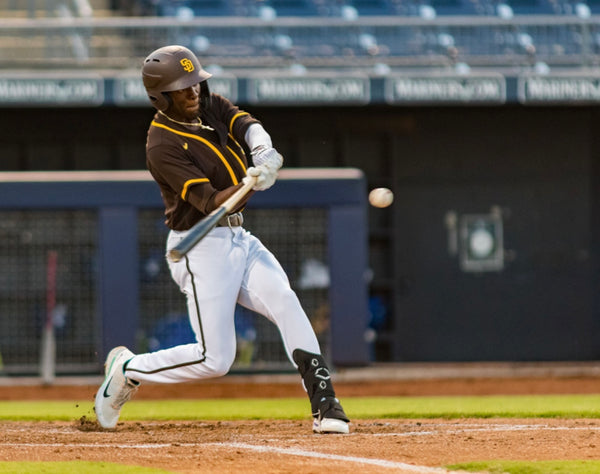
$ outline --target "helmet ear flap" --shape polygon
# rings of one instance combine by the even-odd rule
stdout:
[[[148,94],[148,96],[153,106],[160,111],[164,111],[169,108],[172,104],[172,100],[169,95],[169,94],[164,92],[160,92],[160,93],[156,95],[152,95]]]

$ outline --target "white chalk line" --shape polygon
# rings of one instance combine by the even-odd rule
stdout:
[[[263,453],[272,453],[345,462],[349,462],[370,465],[385,468],[400,469],[406,472],[421,474],[438,474],[455,472],[441,468],[416,465],[382,459],[340,455],[289,448],[259,445],[237,442],[180,443],[123,444],[105,443],[4,443],[0,442],[0,446],[15,448],[22,447],[72,447],[102,449],[106,448],[115,449],[136,449],[145,450],[184,447],[203,447],[210,446],[241,449]],[[588,431],[594,427],[573,427],[518,424],[520,425],[498,424],[479,427],[456,427],[458,429],[434,431],[430,430],[389,433],[353,433],[349,436],[365,435],[370,436],[399,436],[403,437],[416,436],[427,436],[445,434],[462,434],[476,432],[531,431]],[[448,425],[428,425],[429,428],[439,427],[444,428]],[[47,433],[49,430],[38,430]],[[275,439],[270,441],[279,441]]]
[[[0,445],[14,448],[23,447],[37,448],[42,447],[70,447],[103,449],[107,448],[114,449],[161,449],[179,447],[201,447],[214,446],[220,448],[231,448],[248,450],[263,453],[272,453],[345,462],[350,462],[371,465],[386,468],[401,469],[406,472],[421,474],[443,474],[456,472],[441,468],[415,465],[381,459],[339,455],[308,451],[298,449],[269,446],[260,446],[246,443],[232,442],[210,442],[208,443],[166,443],[123,445],[115,444],[71,443],[66,444],[62,443],[0,443]]]
[[[299,449],[268,446],[260,446],[244,443],[228,442],[222,443],[208,443],[214,446],[222,446],[228,448],[244,449],[264,453],[272,453],[337,461],[358,463],[372,465],[380,467],[400,469],[411,472],[427,474],[442,473],[446,473],[453,472],[442,468],[431,467],[414,465],[405,463],[379,459],[331,454],[309,451]]]

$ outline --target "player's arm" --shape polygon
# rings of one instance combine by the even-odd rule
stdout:
[[[253,117],[247,112],[240,109],[225,97],[212,93],[211,98],[211,107],[207,114],[219,122],[226,125],[229,135],[239,142],[244,143],[251,152],[252,159],[254,166],[248,167],[246,183],[250,177],[257,177],[253,190],[258,191],[266,190],[272,186],[277,178],[279,170],[283,163],[283,158],[272,146],[271,139],[258,120]]]
[[[159,146],[147,151],[147,162],[148,168],[158,183],[162,183],[173,191],[180,200],[187,202],[206,215],[218,207],[239,189],[243,184],[233,185],[222,190],[215,189],[209,179],[192,161],[181,156],[181,152],[177,146]],[[246,196],[242,204],[245,204],[249,196]]]
[[[269,134],[258,120],[248,113],[242,110],[227,99],[217,94],[212,94],[211,103],[211,112],[215,114],[223,123],[227,124],[229,134],[236,140],[245,144],[251,153],[252,163],[257,167],[264,165],[269,169],[264,169],[265,173],[276,173],[282,165],[283,161],[283,157],[274,149],[271,138]]]
[[[283,163],[283,157],[272,145],[270,136],[260,123],[254,123],[249,126],[245,134],[245,141],[250,149],[254,167],[250,167],[247,171],[248,176],[257,176],[257,181],[254,190],[263,190],[267,189],[273,185],[278,176],[278,172]]]
[[[209,180],[205,180],[197,181],[193,179],[189,181],[188,191],[184,193],[180,193],[181,198],[189,203],[206,215],[210,214],[213,210],[219,207],[241,187],[243,186],[243,181],[235,185],[230,186],[222,190],[218,190],[213,187]],[[253,192],[250,192],[239,202],[234,211],[235,212],[244,207]],[[183,183],[185,188],[187,183]]]
[[[214,195],[214,208],[218,208],[230,197],[239,189],[243,186],[244,182],[243,181],[238,184],[231,186],[225,189],[220,191],[216,191]],[[241,199],[236,207],[232,212],[236,212],[244,208],[247,202],[251,196],[254,192],[250,191]]]
[[[253,166],[248,168],[246,181],[251,177],[257,177],[253,190],[258,191],[266,190],[272,186],[278,177],[278,171],[283,163],[283,156],[273,148],[271,138],[260,122],[246,112],[242,111],[225,98],[219,97],[213,103],[221,112],[229,126],[229,132],[235,139],[244,143],[251,152]]]

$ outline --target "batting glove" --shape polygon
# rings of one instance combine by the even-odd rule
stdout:
[[[272,170],[264,165],[261,165],[257,167],[251,167],[247,169],[247,176],[243,180],[244,184],[248,181],[250,177],[256,177],[257,179],[255,184],[252,189],[256,191],[261,191],[265,190],[269,188],[275,183],[277,176],[277,171]]]
[[[275,171],[279,170],[283,163],[283,159],[282,155],[277,152],[274,148],[261,145],[252,150],[251,154],[255,165],[256,166],[266,165],[267,166]]]

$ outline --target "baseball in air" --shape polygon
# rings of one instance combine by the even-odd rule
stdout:
[[[379,208],[384,208],[389,206],[392,204],[394,197],[393,193],[390,189],[386,188],[374,188],[369,194],[369,201],[372,206]]]

